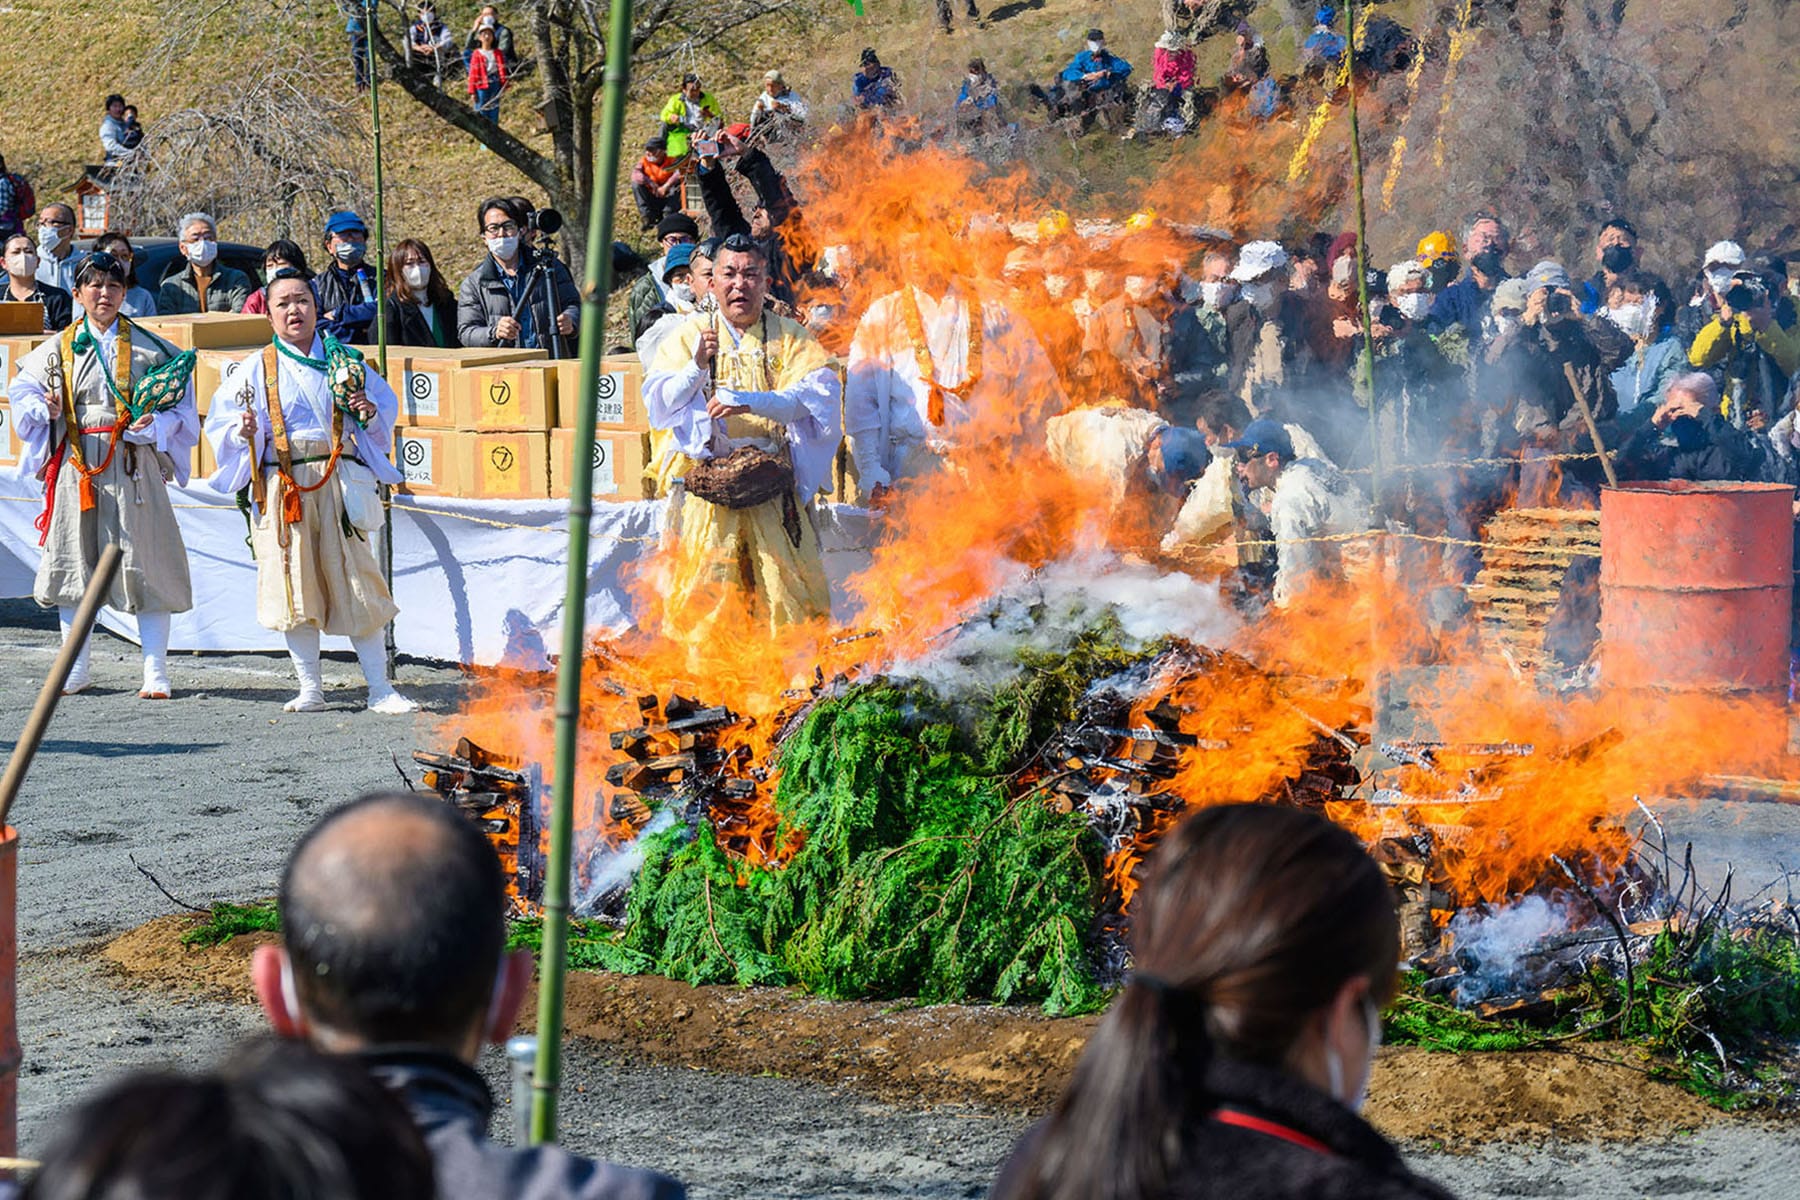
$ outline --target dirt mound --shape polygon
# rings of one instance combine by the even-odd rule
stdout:
[[[744,1075],[769,1074],[851,1088],[906,1107],[964,1102],[1033,1113],[1045,1110],[1063,1086],[1099,1018],[1051,1019],[1031,1010],[828,1001],[787,990],[692,987],[663,978],[576,972],[567,981],[568,1032],[639,1060]],[[1480,1143],[1641,1139],[1666,1135],[1723,1119],[1696,1098],[1629,1065],[1630,1048],[1592,1045],[1582,1051],[1455,1055],[1394,1046],[1381,1052],[1372,1084],[1369,1116],[1385,1133],[1401,1141],[1465,1149]],[[185,947],[178,939],[195,918],[175,915],[152,921],[108,943],[101,955],[132,985],[187,998],[252,1002],[247,961],[253,948],[273,940],[273,934],[245,934],[216,947]]]

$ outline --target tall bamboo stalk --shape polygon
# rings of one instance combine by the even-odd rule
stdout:
[[[379,85],[374,47],[375,26],[378,15],[377,0],[364,0],[365,47],[371,115],[374,168],[374,190],[376,306],[377,368],[381,377],[389,382],[385,312],[385,267],[387,263],[384,210],[384,184]],[[382,565],[385,582],[391,596],[393,588],[393,520],[391,504],[384,504]],[[397,652],[394,622],[390,619],[384,631],[387,676],[391,680],[395,672]],[[403,394],[403,387],[394,390]]]
[[[1349,128],[1355,219],[1358,304],[1363,336],[1363,349],[1358,365],[1358,386],[1368,407],[1371,439],[1371,489],[1376,513],[1379,518],[1382,495],[1382,459],[1377,404],[1374,386],[1372,319],[1368,295],[1366,229],[1366,207],[1354,59],[1359,15],[1357,0],[1348,0],[1346,12],[1348,37],[1346,41]]]
[[[592,495],[592,449],[597,425],[597,397],[612,271],[611,246],[631,52],[633,0],[612,0],[605,68],[598,158],[592,179],[580,332],[580,396],[571,466],[570,525],[567,578],[555,713],[555,761],[551,800],[550,839],[544,889],[544,921],[539,971],[538,1048],[533,1085],[531,1140],[535,1144],[553,1141],[557,1133],[557,1101],[561,1080],[564,994],[571,888],[573,806],[585,640],[585,610]]]

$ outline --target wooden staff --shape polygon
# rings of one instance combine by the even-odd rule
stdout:
[[[1598,455],[1609,487],[1616,489],[1619,485],[1615,469],[1601,435],[1595,418],[1582,390],[1573,365],[1565,362],[1563,366],[1565,377],[1571,389],[1572,395],[1585,423],[1595,450]]]
[[[4,775],[0,777],[0,828],[4,828],[11,808],[61,697],[63,688],[115,577],[121,561],[121,549],[114,543],[104,547],[78,607],[68,638],[57,655],[7,764]]]

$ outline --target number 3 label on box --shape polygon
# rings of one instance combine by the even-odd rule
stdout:
[[[622,424],[625,419],[625,374],[617,372],[608,372],[600,377],[597,388],[597,422],[603,424]]]

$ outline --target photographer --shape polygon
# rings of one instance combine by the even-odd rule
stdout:
[[[511,200],[496,196],[483,201],[478,210],[478,229],[488,254],[480,266],[460,283],[457,300],[458,334],[464,347],[506,346],[555,352],[552,335],[545,326],[547,313],[554,312],[555,331],[562,339],[560,357],[574,357],[580,298],[569,270],[549,252],[525,246],[522,236],[527,220]]]
[[[1781,415],[1791,377],[1800,366],[1800,329],[1785,329],[1775,320],[1775,306],[1768,282],[1751,270],[1735,271],[1727,287],[1719,294],[1719,311],[1698,331],[1688,353],[1693,367],[1711,372],[1721,383],[1724,396],[1721,412],[1734,426],[1760,431],[1769,428]]]
[[[1569,275],[1558,263],[1539,262],[1525,277],[1526,303],[1519,325],[1496,339],[1489,359],[1493,365],[1486,382],[1487,402],[1503,421],[1510,421],[1511,441],[1521,454],[1519,506],[1539,507],[1586,492],[1596,492],[1604,476],[1596,457],[1563,458],[1568,455],[1593,455],[1594,449],[1581,404],[1603,428],[1616,416],[1617,403],[1610,375],[1630,357],[1633,346],[1629,337],[1609,320],[1581,318]]]

